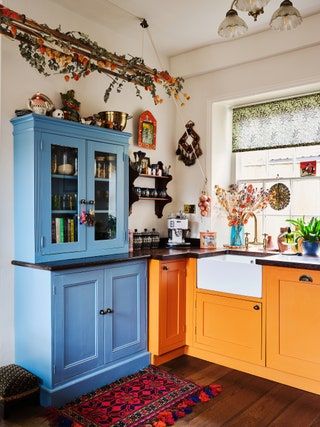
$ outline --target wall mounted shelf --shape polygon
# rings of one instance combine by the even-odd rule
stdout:
[[[148,197],[138,196],[135,191],[135,187],[134,183],[136,179],[140,177],[145,178],[154,179],[155,183],[154,187],[158,193],[163,190],[167,191],[167,185],[172,179],[172,175],[158,176],[145,174],[141,174],[130,166],[129,167],[129,214],[131,214],[132,208],[132,204],[140,200],[149,200],[154,201],[155,207],[155,213],[158,218],[162,218],[163,214],[163,209],[167,204],[172,202],[172,198],[167,195],[167,197]]]

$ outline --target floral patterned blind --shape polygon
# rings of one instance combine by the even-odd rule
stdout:
[[[233,109],[232,152],[238,152],[270,149],[320,144],[320,93],[310,95],[236,108]]]

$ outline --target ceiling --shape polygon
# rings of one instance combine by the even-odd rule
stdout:
[[[51,0],[56,3],[107,26],[114,31],[131,38],[135,37],[140,40],[142,31],[136,17],[145,17],[149,24],[149,29],[158,50],[169,57],[213,43],[225,43],[217,34],[217,28],[224,17],[231,4],[231,0],[163,0],[159,1],[153,0],[89,0]],[[272,0],[265,8],[265,13],[259,16],[257,23],[243,11],[238,13],[247,23],[249,28],[248,35],[269,29],[269,22],[274,11],[279,7],[281,0]],[[300,11],[303,17],[309,16],[320,12],[320,0],[292,0],[294,4]]]

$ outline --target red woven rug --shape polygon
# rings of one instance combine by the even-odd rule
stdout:
[[[188,380],[180,378],[171,373],[156,367],[151,366],[135,374],[125,377],[92,393],[83,396],[73,402],[68,404],[59,410],[53,410],[49,417],[51,426],[76,427],[162,427],[173,425],[176,420],[192,412],[192,407],[199,402],[206,402],[221,392],[221,385],[210,385],[206,387],[202,387]]]

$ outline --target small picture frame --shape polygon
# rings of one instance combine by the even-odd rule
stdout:
[[[148,174],[148,170],[150,167],[150,158],[148,157],[144,157],[141,161],[141,173],[144,174]]]
[[[300,175],[301,177],[308,176],[316,176],[316,170],[317,162],[315,161],[310,161],[308,162],[300,162]]]
[[[148,149],[156,150],[156,140],[157,122],[155,118],[150,111],[146,110],[141,114],[139,118],[138,133],[138,146]]]
[[[216,232],[212,232],[206,231],[208,232],[200,232],[200,248],[203,249],[216,249]]]

